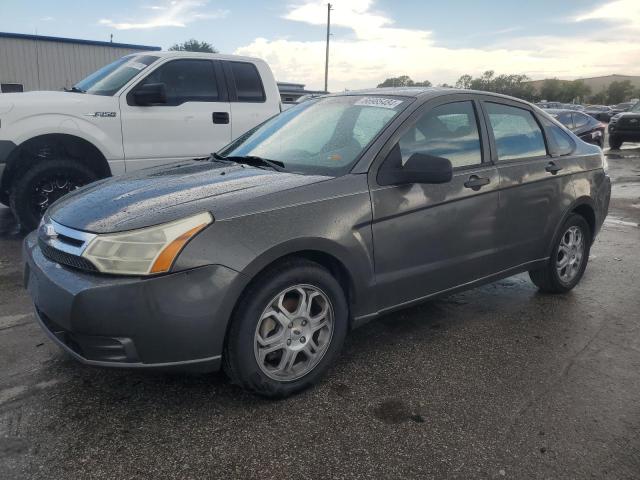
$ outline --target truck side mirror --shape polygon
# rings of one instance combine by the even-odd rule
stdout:
[[[133,93],[133,97],[137,106],[147,106],[159,104],[166,104],[167,102],[166,88],[164,83],[151,83],[138,86]]]

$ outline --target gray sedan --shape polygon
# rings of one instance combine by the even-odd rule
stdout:
[[[39,229],[24,239],[25,281],[42,327],[59,346],[84,364],[111,367],[214,370],[223,367],[233,382],[262,395],[282,398],[318,381],[337,356],[349,330],[390,311],[526,271],[543,292],[566,293],[577,285],[586,269],[590,249],[607,213],[611,186],[601,149],[583,142],[540,109],[513,98],[481,92],[421,89],[382,89],[327,96],[300,104],[263,123],[211,157],[104,180],[72,192],[50,207]]]

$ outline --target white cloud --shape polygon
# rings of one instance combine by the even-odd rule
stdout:
[[[140,21],[132,22],[123,21],[119,22],[111,19],[100,19],[99,24],[119,30],[151,29],[162,27],[186,27],[188,24],[199,20],[223,18],[229,13],[225,10],[207,11],[203,10],[208,6],[208,0],[173,0],[157,5],[147,5],[144,8],[154,11],[154,15]]]
[[[452,48],[436,43],[430,31],[397,27],[393,19],[376,9],[373,0],[335,0],[332,15],[332,24],[352,30],[348,35],[340,34],[332,37],[330,47],[329,89],[334,91],[375,86],[387,77],[407,74],[417,81],[427,79],[435,83],[453,83],[463,73],[478,74],[489,69],[502,73],[524,73],[534,78],[553,76],[572,78],[613,73],[640,74],[640,46],[633,37],[602,30],[572,38],[549,36],[502,38],[501,42],[486,48]],[[303,82],[310,88],[323,88],[325,42],[321,32],[317,41],[257,38],[247,45],[237,49],[235,53],[263,58],[269,62],[278,80]],[[292,6],[283,18],[312,25],[324,25],[326,21],[326,2],[319,0],[308,1]],[[640,0],[616,0],[635,4],[640,4]]]
[[[616,0],[597,7],[593,10],[584,14],[578,16],[574,19],[578,22],[589,20],[605,20],[618,22],[632,25],[637,28],[640,28],[640,1],[636,0]]]

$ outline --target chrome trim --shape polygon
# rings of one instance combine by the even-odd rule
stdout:
[[[47,219],[39,228],[39,237],[48,245],[58,250],[80,257],[89,244],[97,235],[73,229],[60,224],[51,219]],[[79,246],[74,246],[59,240],[58,235],[62,235],[74,239],[83,243]],[[53,229],[54,235],[51,234]]]

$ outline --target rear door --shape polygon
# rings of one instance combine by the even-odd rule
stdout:
[[[231,134],[234,139],[279,112],[279,99],[268,98],[258,69],[254,63],[239,61],[223,61],[225,75],[229,91],[230,109],[232,120],[232,129]]]
[[[123,141],[127,171],[179,160],[205,156],[227,144],[231,139],[230,108],[226,93],[221,67],[217,61],[206,59],[174,59],[163,63],[136,86],[148,83],[161,83],[165,85],[167,96],[166,104],[143,106],[136,105],[133,97],[134,87],[127,94],[120,97],[122,121]]]
[[[570,154],[573,148],[569,137],[549,120],[539,116],[524,103],[494,98],[486,98],[482,103],[492,146],[492,159],[498,168],[500,179],[499,201],[500,205],[499,230],[501,254],[498,258],[500,270],[506,269],[544,258],[548,255],[547,246],[562,216],[575,196],[570,175],[576,171],[576,164]],[[557,141],[547,135],[544,122],[550,131],[553,127],[559,131]]]
[[[494,273],[496,245],[499,177],[497,170],[490,160],[486,130],[481,118],[479,105],[471,95],[453,95],[433,100],[419,108],[391,138],[382,151],[370,174],[370,187],[373,209],[373,230],[377,294],[380,309],[412,301]],[[403,165],[411,154],[418,152],[448,158],[454,167],[453,181],[443,184],[382,185],[378,183],[377,171],[386,162],[398,161],[400,155]]]

